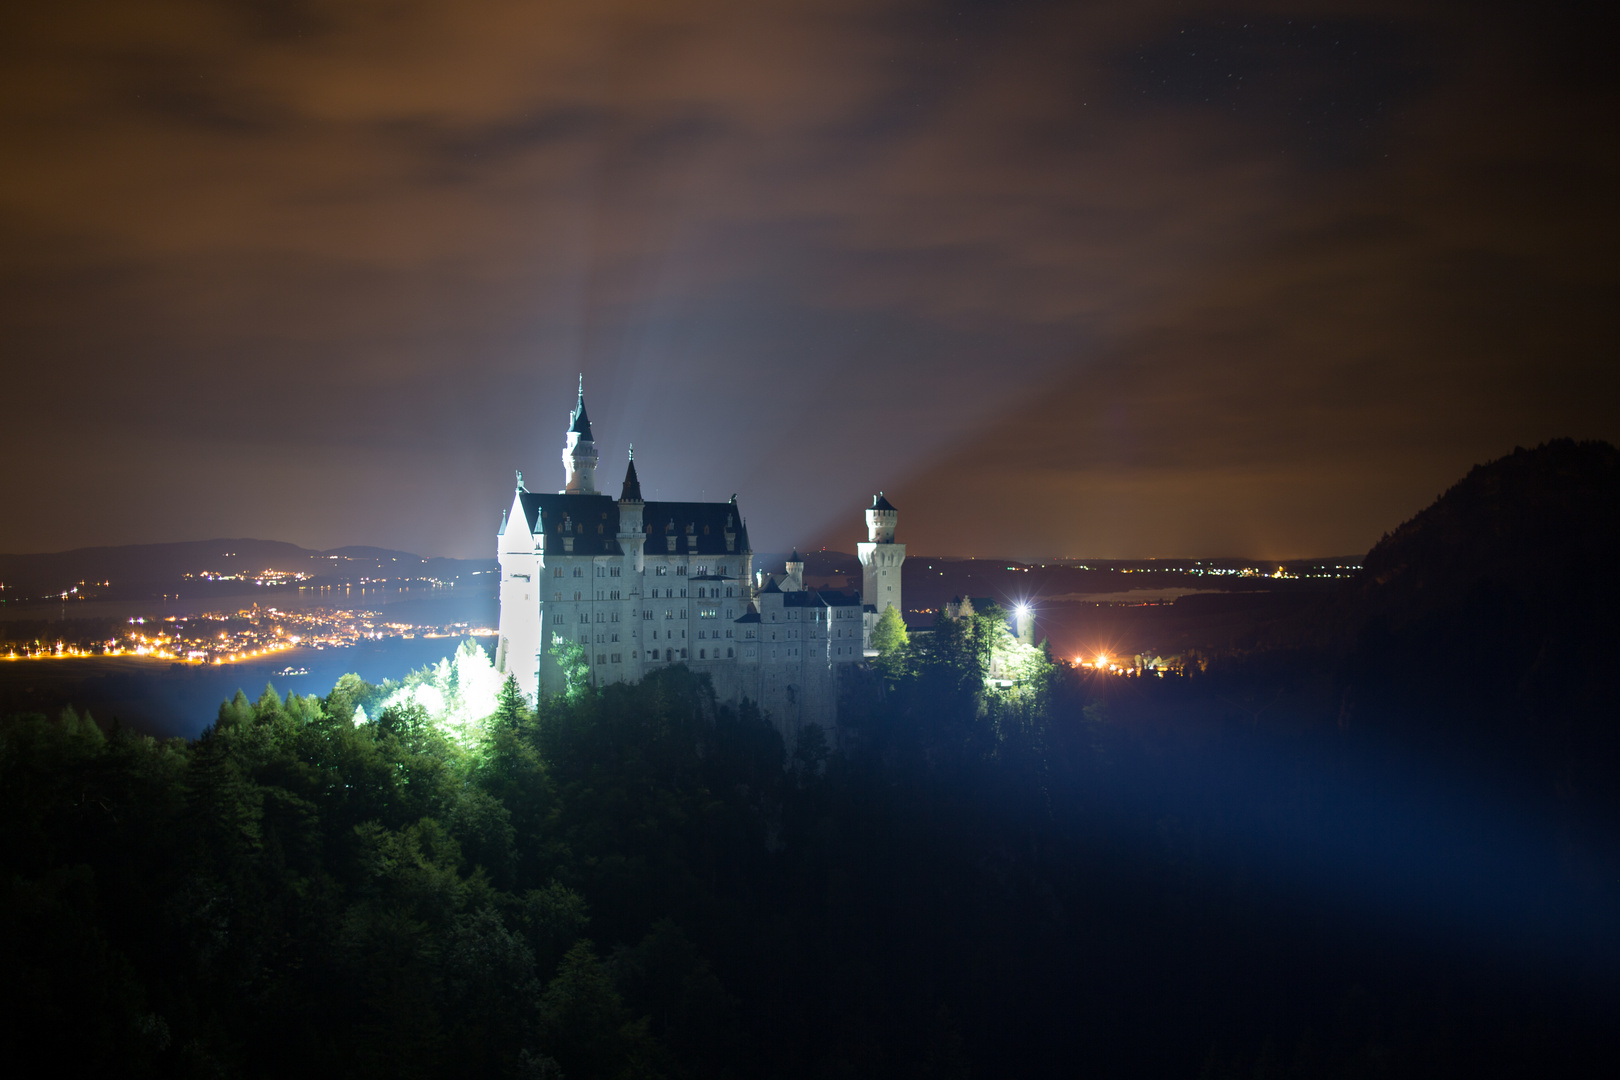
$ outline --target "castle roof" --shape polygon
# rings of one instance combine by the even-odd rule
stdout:
[[[620,527],[619,503],[604,494],[551,494],[519,491],[518,496],[530,532],[559,538],[565,534],[574,536],[574,555],[621,554],[617,538]],[[737,555],[749,550],[735,503],[646,502],[643,513],[644,530],[652,542],[662,535],[679,536],[676,554],[711,556]],[[734,548],[728,551],[725,536],[728,529],[738,534]],[[647,545],[647,555],[666,554],[654,543]],[[686,540],[687,535],[695,538],[695,544]]]
[[[874,496],[871,509],[884,511],[897,512],[895,507],[887,500],[883,493],[881,492]]]
[[[583,378],[581,374],[580,380],[577,404],[571,415],[570,431],[579,434],[581,441],[593,440],[583,395]]]
[[[630,457],[620,499],[621,502],[643,502],[638,476],[634,464],[633,455]]]
[[[678,537],[677,554],[721,555],[734,554],[749,550],[736,503],[678,502],[646,502],[644,513],[644,525],[650,540],[647,554],[659,554],[656,543],[659,536],[674,535]],[[728,550],[725,535],[729,530],[737,535],[734,549]],[[687,535],[697,538],[695,546],[686,540]]]
[[[784,593],[784,607],[834,607],[859,606],[861,601],[859,596],[835,591],[805,590]]]
[[[518,497],[525,514],[530,532],[556,538],[568,535],[574,538],[572,555],[621,554],[617,539],[619,517],[617,504],[610,496],[599,494],[557,494],[520,492]]]
[[[797,562],[801,563],[804,561],[802,557],[795,546],[787,560],[788,563]]]

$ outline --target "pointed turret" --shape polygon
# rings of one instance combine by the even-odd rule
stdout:
[[[795,547],[785,564],[786,577],[782,584],[783,591],[804,591],[803,578],[804,562],[802,557]]]
[[[598,458],[583,396],[583,378],[581,374],[579,386],[577,405],[570,415],[570,425],[562,455],[565,472],[565,486],[563,494],[598,494],[594,481],[594,473]]]
[[[630,447],[628,465],[619,502],[644,502],[633,457],[633,446]]]
[[[593,440],[583,394],[583,374],[579,378],[578,395],[575,409],[571,413],[570,432],[578,434],[582,442]]]

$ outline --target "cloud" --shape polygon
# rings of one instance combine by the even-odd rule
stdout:
[[[1007,541],[1000,513],[1024,517],[1013,554],[1057,553],[1084,536],[1092,553],[1353,550],[1476,458],[1561,432],[1612,437],[1613,380],[1597,360],[1615,342],[1604,320],[1614,154],[1595,138],[1609,91],[1552,74],[1513,26],[1479,31],[1449,8],[1143,6],[854,4],[241,4],[176,2],[34,10],[0,57],[0,284],[18,445],[48,448],[28,480],[9,479],[0,549],[242,532],[275,504],[266,534],[307,543],[373,542],[430,552],[483,553],[514,466],[543,478],[555,464],[574,371],[586,371],[605,463],[635,441],[644,480],[662,497],[742,496],[756,543],[775,548],[816,536],[851,543],[867,490],[899,491],[919,549],[964,552]],[[126,510],[112,517],[70,493],[116,457],[150,464],[116,471]],[[201,484],[223,462],[238,484]]]

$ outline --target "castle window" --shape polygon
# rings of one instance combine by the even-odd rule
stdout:
[[[583,571],[582,567],[574,566],[572,576],[576,577],[583,577]]]
[[[733,637],[733,630],[729,628],[726,631],[726,636],[728,639]]]
[[[706,659],[706,649],[700,649],[700,659]]]
[[[600,623],[604,621],[604,616],[602,612],[597,612],[595,621]]]
[[[699,564],[696,568],[696,572],[698,576],[702,576],[707,575],[708,571],[707,565]]]
[[[582,592],[577,590],[574,593],[573,598],[576,602],[582,600]]]
[[[605,526],[599,523],[598,526],[598,535],[603,535]]]
[[[564,576],[562,567],[557,565],[554,569],[553,577],[557,578],[561,578]]]
[[[725,591],[725,595],[729,598],[734,595],[734,591],[733,587],[728,586]]]
[[[687,591],[684,587],[680,591],[680,596],[684,598],[687,596]]]
[[[686,576],[687,572],[687,568],[684,564],[677,567],[676,570],[677,576]]]
[[[606,654],[597,654],[596,662],[599,664],[604,664],[607,662],[607,658]]]
[[[621,567],[616,566],[611,568],[610,567],[610,577],[621,577]]]
[[[673,613],[672,609],[666,609],[664,618],[667,620],[671,620],[673,617]]]
[[[682,660],[687,658],[687,650],[685,649],[680,650]]]
[[[595,567],[595,576],[600,577],[605,576],[605,567],[600,565]]]
[[[656,567],[656,576],[667,576],[668,570],[667,566],[660,565]]]
[[[609,640],[615,643],[619,642],[620,638],[618,633],[612,633]]]
[[[650,658],[654,660],[659,660],[659,650],[652,650],[650,653]]]
[[[728,572],[728,567],[723,564],[717,567],[717,574],[721,576],[726,576]]]
[[[554,593],[554,600],[559,602],[562,600],[563,596],[562,592],[558,591]]]
[[[621,662],[622,658],[622,653],[613,653],[611,656],[611,662],[616,664]]]
[[[734,654],[733,655],[733,650],[731,647],[727,647],[726,654],[727,658],[732,658]]]
[[[642,612],[642,616],[644,620],[651,620],[653,612],[649,609],[644,609]]]

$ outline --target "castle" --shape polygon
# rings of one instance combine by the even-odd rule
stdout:
[[[902,612],[901,572],[906,546],[895,542],[897,510],[879,493],[865,513],[869,539],[857,546],[864,582],[860,596],[805,588],[802,557],[795,550],[780,578],[755,569],[748,531],[735,494],[728,503],[645,501],[631,451],[619,498],[597,491],[596,474],[599,458],[585,406],[582,380],[562,452],[565,486],[555,494],[527,491],[521,472],[496,540],[501,580],[496,670],[513,675],[531,700],[563,690],[564,675],[552,650],[558,639],[581,644],[593,684],[636,681],[657,668],[680,664],[710,676],[720,701],[754,701],[789,738],[804,724],[834,725],[840,672],[864,661],[875,622],[889,606]]]

